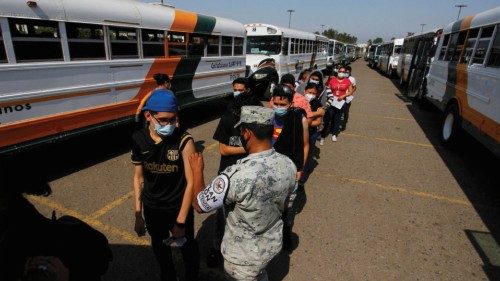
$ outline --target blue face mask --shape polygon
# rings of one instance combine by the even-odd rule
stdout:
[[[273,105],[273,110],[275,114],[275,115],[279,116],[283,116],[287,114],[288,108],[282,108],[274,106]]]
[[[175,125],[170,124],[163,126],[162,126],[159,124],[155,124],[155,130],[157,133],[159,135],[164,137],[172,135],[176,127],[175,126]]]

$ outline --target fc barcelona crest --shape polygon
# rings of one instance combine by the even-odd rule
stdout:
[[[179,156],[179,154],[178,150],[168,150],[167,152],[167,156],[168,160],[173,161],[174,161],[178,160]]]

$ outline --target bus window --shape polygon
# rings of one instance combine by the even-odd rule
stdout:
[[[137,37],[137,30],[133,28],[118,27],[110,26],[109,29],[109,36],[111,44],[111,59],[139,58],[138,52]]]
[[[476,29],[471,29],[468,36],[466,48],[464,52],[460,61],[468,64],[470,60],[473,50],[477,40],[477,37],[479,33],[479,28],[474,28]]]
[[[447,51],[445,57],[445,61],[452,61],[455,51],[457,45],[459,34],[458,32],[451,34],[450,40]]]
[[[493,42],[489,58],[487,64],[488,67],[492,67],[499,68],[500,66],[500,24],[498,27],[497,25],[497,30],[494,41]]]
[[[332,56],[333,54],[334,44],[329,44],[328,47],[328,56]]]
[[[222,56],[232,56],[232,47],[233,41],[232,37],[222,36],[221,53]]]
[[[460,32],[459,33],[457,43],[452,57],[452,61],[457,62],[458,62],[461,55],[462,51],[464,48],[465,40],[467,36],[467,30],[465,30]]]
[[[271,36],[251,36],[247,37],[247,54],[257,54],[276,55],[281,52],[281,36],[269,35]]]
[[[300,53],[305,53],[306,51],[306,40],[300,40]]]
[[[2,33],[1,28],[0,31],[0,63],[7,63],[7,59],[4,45]]]
[[[195,57],[204,56],[205,52],[204,50],[205,46],[205,37],[204,35],[194,34],[190,34],[189,38],[188,49],[188,56]]]
[[[161,57],[165,56],[164,44],[165,36],[164,37],[165,32],[161,30],[156,30],[142,29],[142,36],[143,56],[144,58]]]
[[[207,49],[207,56],[219,56],[219,36],[208,36]]]
[[[396,45],[394,49],[394,52],[392,53],[397,54],[401,54],[402,46],[400,45]]]
[[[483,27],[480,34],[480,38],[473,56],[472,63],[475,64],[483,64],[490,41],[493,34],[494,26],[489,26],[491,27]]]
[[[437,59],[442,60],[443,60],[445,56],[446,50],[447,52],[447,47],[449,42],[450,34],[446,34],[444,37],[442,46],[440,50],[439,58]]]
[[[291,54],[295,54],[296,52],[296,39],[292,38],[291,41],[291,45],[290,52]]]
[[[106,59],[105,45],[104,40],[103,26],[86,24],[72,23],[66,23],[66,29],[68,40],[69,51],[71,60],[94,59]]]
[[[241,55],[243,55],[244,38],[239,37],[235,37],[234,40],[234,56]]]
[[[283,41],[282,50],[282,54],[286,56],[288,55],[288,47],[290,38],[286,37],[284,37]]]
[[[184,33],[169,32],[168,35],[168,42],[169,56],[171,57],[182,56],[186,56],[187,53],[186,34]]]
[[[14,19],[9,19],[10,30],[17,62],[44,61],[62,61],[63,59],[61,40],[58,26],[58,22],[41,20]]]

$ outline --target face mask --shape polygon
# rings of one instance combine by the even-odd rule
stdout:
[[[237,97],[243,93],[243,91],[235,91],[233,92],[234,94],[235,99]]]
[[[320,83],[318,82],[320,81],[311,79],[310,78],[309,83],[318,84]]]
[[[350,77],[350,73],[347,73],[346,71],[345,76],[346,78]]]
[[[305,94],[305,98],[309,101],[313,100],[316,96],[313,94]]]
[[[240,135],[240,141],[242,145],[242,147],[243,147],[245,151],[247,151],[246,147],[247,145],[247,140],[245,140],[243,135]]]
[[[283,116],[287,113],[288,109],[289,108],[282,108],[274,106],[273,105],[273,110],[275,114],[275,115],[279,116]]]
[[[345,78],[345,76],[346,78],[345,73],[338,73],[337,77],[341,79]]]
[[[164,137],[172,135],[176,127],[175,126],[175,125],[170,124],[163,126],[162,126],[159,124],[155,124],[155,130],[157,133],[159,135]]]

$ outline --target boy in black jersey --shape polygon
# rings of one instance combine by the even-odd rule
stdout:
[[[177,102],[173,93],[166,89],[157,89],[150,96],[142,110],[145,119],[148,123],[147,127],[137,130],[132,137],[132,161],[135,166],[134,170],[135,220],[135,230],[138,236],[144,236],[146,228],[151,237],[153,250],[161,270],[161,280],[177,280],[177,273],[174,266],[170,247],[164,244],[164,240],[171,237],[180,241],[185,237],[187,241],[181,248],[185,266],[186,280],[198,280],[199,262],[198,246],[194,238],[194,218],[191,204],[192,198],[193,177],[188,158],[195,150],[193,139],[189,133],[179,127]]]

